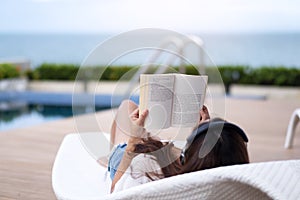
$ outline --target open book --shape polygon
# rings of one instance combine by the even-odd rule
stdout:
[[[199,120],[200,116],[199,112],[203,105],[206,92],[208,77],[206,76],[202,76],[178,74],[142,74],[140,77],[140,112],[148,108],[149,112],[145,122],[145,129],[163,129],[171,127],[191,127],[196,125]]]

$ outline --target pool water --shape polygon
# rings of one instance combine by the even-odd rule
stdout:
[[[0,111],[0,131],[9,130],[13,129],[18,128],[26,127],[39,124],[45,122],[61,119],[74,116],[73,115],[72,108],[71,106],[54,106],[34,105],[30,105],[28,106],[24,106],[16,110],[2,111]],[[103,110],[103,108],[96,108],[95,111]],[[81,113],[81,114],[86,113],[84,109],[83,109]],[[79,113],[77,112],[76,114],[80,114],[80,111]]]

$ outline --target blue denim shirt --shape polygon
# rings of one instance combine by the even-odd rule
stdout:
[[[125,151],[127,145],[125,142],[124,144],[120,144],[115,148],[110,157],[108,163],[108,171],[110,172],[110,176],[111,180],[113,180],[116,172],[121,161]]]

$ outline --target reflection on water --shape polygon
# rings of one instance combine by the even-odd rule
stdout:
[[[72,107],[68,106],[54,106],[34,105],[25,105],[17,109],[0,111],[0,131],[13,129],[15,128],[19,128],[26,127],[38,124],[45,122],[64,118],[71,117],[73,116]],[[86,113],[86,108],[82,107],[82,112],[76,112],[76,114],[82,114]],[[95,108],[96,111],[102,110],[104,108]]]

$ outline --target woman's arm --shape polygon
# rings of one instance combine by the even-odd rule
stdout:
[[[114,190],[114,188],[116,184],[121,178],[127,169],[130,165],[131,162],[134,157],[134,153],[126,151],[125,151],[123,155],[122,159],[116,172],[113,180],[112,181],[111,190],[111,194]]]
[[[146,130],[143,128],[145,119],[146,118],[148,114],[148,110],[145,110],[140,116],[139,114],[139,110],[137,109],[130,115],[131,123],[131,134],[128,143],[121,161],[116,173],[112,182],[111,188],[111,192],[113,192],[115,185],[121,178],[127,169],[130,165],[132,160],[135,156],[134,150],[137,143],[141,142],[141,138],[148,136],[145,134],[147,134]]]

